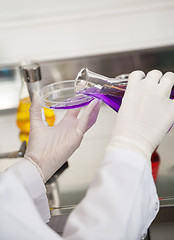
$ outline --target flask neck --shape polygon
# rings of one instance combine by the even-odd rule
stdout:
[[[75,80],[75,84],[74,87],[75,93],[83,93],[87,91],[90,92],[90,89],[95,89],[93,88],[100,90],[100,93],[103,94],[107,94],[115,96],[115,94],[119,92],[119,91],[124,92],[127,85],[128,79],[129,74],[126,74],[120,75],[115,78],[110,78],[96,73],[88,70],[87,68],[83,68],[78,74]]]
[[[101,89],[103,85],[108,84],[111,82],[111,78],[110,80],[109,78],[93,72],[87,69],[88,68],[83,68],[78,74],[75,80],[75,86],[74,84],[75,92],[78,93],[79,93],[88,88],[95,87],[99,89]]]

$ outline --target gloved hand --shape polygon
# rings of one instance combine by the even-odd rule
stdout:
[[[29,139],[25,156],[24,157],[28,159],[34,163],[40,172],[44,182],[45,182],[62,166],[75,151],[79,146],[82,140],[85,133],[88,129],[92,127],[96,120],[99,112],[100,105],[98,100],[94,100],[87,106],[82,115],[78,119],[78,115],[81,109],[76,109],[68,110],[63,118],[56,126],[50,127],[45,126],[42,120],[42,108],[40,104],[39,97],[37,94],[33,98],[32,104],[30,108],[30,130]]]
[[[169,99],[171,91],[171,89],[174,84],[174,73],[168,72],[164,75],[158,70],[151,71],[145,76],[144,72],[140,71],[135,71],[130,74],[126,91],[124,96],[122,102],[116,121],[116,123],[108,150],[113,147],[121,148],[125,148],[139,152],[143,154],[150,162],[151,155],[156,148],[160,143],[165,134],[166,134],[174,122],[174,100]]]

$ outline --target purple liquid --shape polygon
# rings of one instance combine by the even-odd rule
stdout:
[[[95,97],[90,97],[86,95],[82,94],[77,94],[77,95],[70,97],[69,97],[66,99],[62,101],[61,102],[58,98],[58,103],[53,106],[49,107],[52,109],[69,109],[78,108],[88,105],[94,98]],[[54,99],[54,102],[56,102],[56,99]]]
[[[87,105],[95,98],[99,99],[105,103],[109,106],[116,111],[118,111],[120,107],[123,94],[117,97],[105,94],[100,90],[94,87],[93,88],[89,88],[85,90],[79,95],[78,94],[74,97],[70,98],[63,102],[63,106],[59,105],[52,106],[49,108],[54,109],[68,109],[79,108]],[[83,95],[88,96],[90,96],[90,98],[87,98],[86,101],[81,101]]]
[[[94,87],[85,89],[78,95],[78,94],[64,102],[71,103],[72,101],[72,104],[68,104],[63,106],[55,106],[49,107],[52,109],[68,109],[79,108],[87,105],[95,98],[99,99],[105,103],[109,106],[115,111],[118,112],[119,109],[121,104],[122,100],[126,87],[127,86],[120,86],[119,89],[113,88],[113,86],[105,86],[101,89],[99,89]],[[174,88],[173,86],[170,97],[172,99],[174,99]],[[91,97],[88,100],[88,98],[84,100],[83,95]]]
[[[75,104],[70,106],[61,106],[63,107],[59,106],[51,106],[50,109],[71,109],[83,107],[89,104],[94,98],[92,98],[92,99],[84,103]]]
[[[104,86],[101,90],[97,88],[94,87],[86,89],[72,97],[67,99],[56,105],[49,108],[54,109],[68,109],[79,108],[88,105],[94,98],[98,98],[109,106],[116,111],[118,111],[120,107],[122,98],[124,94],[125,88],[126,87],[122,87],[121,90],[118,90],[113,88],[109,86]],[[106,93],[107,91],[107,95]]]
[[[101,90],[96,88],[95,87],[86,89],[82,91],[83,94],[96,98],[100,99],[102,101],[112,108],[114,110],[115,110],[117,113],[121,105],[122,99],[123,98],[126,87],[127,86],[120,86],[119,89],[113,88],[113,86],[103,86],[103,87]],[[170,99],[174,99],[174,86],[171,91]]]
[[[124,94],[124,89],[120,91],[119,90],[119,94],[115,92],[110,92],[110,94],[113,94],[113,95],[108,95],[108,94],[105,93],[106,89],[102,88],[101,90],[94,87],[93,88],[89,88],[84,90],[82,93],[85,95],[86,95],[96,98],[100,99],[102,101],[112,108],[114,110],[118,112],[119,109],[121,104],[122,98]],[[113,96],[114,94],[117,94],[116,96]],[[107,92],[109,92],[108,90],[107,88]]]

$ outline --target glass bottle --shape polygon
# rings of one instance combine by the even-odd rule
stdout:
[[[20,130],[20,135],[19,135],[21,142],[26,141],[26,143],[28,142],[30,127],[30,119],[29,110],[31,103],[33,93],[41,89],[41,75],[40,68],[38,64],[30,64],[28,65],[22,66],[20,67],[22,78],[22,85],[21,89],[19,105],[17,111],[17,118],[16,123]],[[49,126],[53,126],[55,121],[55,116],[53,110],[44,108],[44,112],[46,120]]]

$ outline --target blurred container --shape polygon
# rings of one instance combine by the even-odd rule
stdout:
[[[22,142],[24,141],[28,142],[29,135],[30,129],[30,119],[29,110],[31,103],[32,96],[34,92],[39,90],[41,85],[41,79],[40,68],[38,64],[30,64],[32,65],[28,65],[21,67],[22,79],[22,86],[20,94],[20,98],[19,105],[17,111],[17,126],[19,127],[20,131],[20,139]],[[55,121],[55,115],[53,111],[53,110],[48,109],[44,108],[45,117],[47,122],[49,126],[53,126]]]
[[[151,157],[152,174],[153,178],[155,182],[157,181],[159,169],[160,163],[160,157],[157,151],[154,151]]]

